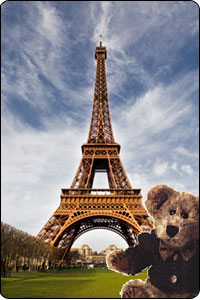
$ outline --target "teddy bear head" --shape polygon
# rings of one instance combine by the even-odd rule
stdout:
[[[147,209],[149,213],[153,218],[154,227],[157,237],[161,239],[166,244],[172,247],[182,247],[192,240],[198,240],[199,234],[199,197],[186,192],[180,192],[173,189],[165,185],[157,185],[151,189],[148,193],[147,199],[145,203]]]

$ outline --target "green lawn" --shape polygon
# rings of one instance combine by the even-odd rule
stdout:
[[[133,278],[138,278],[145,280],[147,276],[147,272],[145,271],[136,276],[127,276],[105,269],[94,269],[92,270],[77,269],[73,270],[54,271],[43,273],[34,272],[20,273],[13,273],[10,278],[2,278],[2,286],[1,292],[4,297],[9,298],[120,298],[119,293],[124,283]]]

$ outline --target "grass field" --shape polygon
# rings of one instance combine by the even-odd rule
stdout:
[[[144,271],[136,276],[127,276],[105,269],[94,269],[90,270],[82,269],[75,269],[73,270],[54,271],[43,273],[34,272],[20,273],[13,273],[10,278],[2,278],[1,287],[1,294],[6,298],[120,298],[119,293],[124,283],[131,279],[138,278],[145,280],[148,272]]]

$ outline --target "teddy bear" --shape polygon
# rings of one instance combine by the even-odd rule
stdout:
[[[126,250],[111,252],[107,257],[107,266],[112,270],[128,275],[134,275],[142,271],[143,269],[148,268],[148,276],[145,282],[139,279],[128,281],[122,288],[121,293],[121,298],[193,298],[199,293],[199,279],[198,275],[199,269],[199,213],[199,197],[190,193],[177,191],[166,185],[155,185],[148,193],[145,205],[153,221],[153,229],[149,232],[143,232],[138,235],[138,242],[134,247],[130,247]]]

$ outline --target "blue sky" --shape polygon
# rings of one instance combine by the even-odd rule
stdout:
[[[71,1],[13,1],[2,4],[2,220],[35,236],[59,205],[61,188],[70,186],[81,159],[81,145],[87,141],[92,107],[95,73],[96,66],[94,56],[95,47],[99,44],[99,35],[103,35],[103,44],[107,49],[107,58],[106,65],[110,108],[115,140],[121,145],[121,159],[133,187],[141,188],[144,202],[148,191],[153,185],[163,183],[177,189],[197,194],[199,173],[198,158],[199,126],[198,63],[199,39],[198,6],[194,2],[180,1],[154,1],[110,2],[85,1],[81,2]],[[121,247],[127,246],[117,235],[108,231],[96,231],[91,231],[78,239],[75,246],[87,243],[96,250],[102,250],[112,242]],[[96,186],[103,187],[104,179],[96,178]]]

